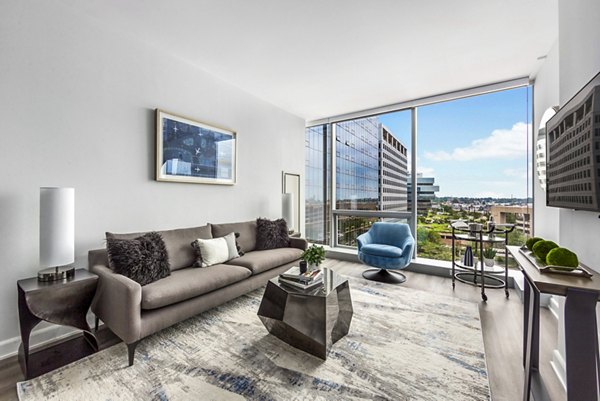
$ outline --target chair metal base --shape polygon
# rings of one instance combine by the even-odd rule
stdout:
[[[406,276],[399,272],[395,271],[391,271],[384,269],[371,269],[363,272],[362,276],[366,279],[374,281],[392,284],[400,284],[406,282]]]

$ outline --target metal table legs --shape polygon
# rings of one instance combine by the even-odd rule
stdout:
[[[567,395],[568,401],[598,401],[598,340],[596,314],[597,293],[592,291],[568,289],[565,304],[565,331],[566,353]],[[523,362],[525,370],[523,400],[530,401],[532,393],[536,401],[550,400],[539,372],[539,334],[540,292],[525,275],[525,287],[524,298],[525,304],[524,323]]]

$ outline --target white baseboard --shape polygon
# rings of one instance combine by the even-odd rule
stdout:
[[[564,390],[566,391],[566,371],[565,362],[562,356],[558,350],[554,350],[552,360],[550,363],[556,375]]]
[[[556,297],[555,296],[551,296],[549,302],[549,309],[557,321],[559,318],[559,314],[560,306]]]
[[[62,340],[80,333],[81,331],[68,326],[50,325],[46,323],[40,323],[41,328],[33,330],[30,336],[30,352],[34,351],[44,346],[57,341]],[[8,359],[17,355],[21,340],[20,335],[12,338],[7,339],[0,342],[0,360]],[[87,317],[88,323],[93,328],[94,315],[90,312]]]

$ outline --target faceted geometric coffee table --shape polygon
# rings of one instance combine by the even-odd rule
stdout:
[[[330,269],[323,268],[323,285],[311,290],[301,290],[278,282],[278,276],[270,280],[267,285],[258,313],[259,317],[269,332],[290,345],[325,360],[332,345],[348,333],[352,318],[353,312],[348,280],[340,276]]]

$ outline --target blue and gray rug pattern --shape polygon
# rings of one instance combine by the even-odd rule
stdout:
[[[124,344],[117,345],[33,380],[17,383],[20,400],[163,400],[432,400],[489,400],[489,390],[481,328],[477,304],[414,289],[350,278],[354,314],[349,334],[335,344],[325,361],[291,347],[268,333],[256,315],[264,288],[256,291],[162,331],[142,341],[138,347],[135,366],[126,367],[127,351]]]

